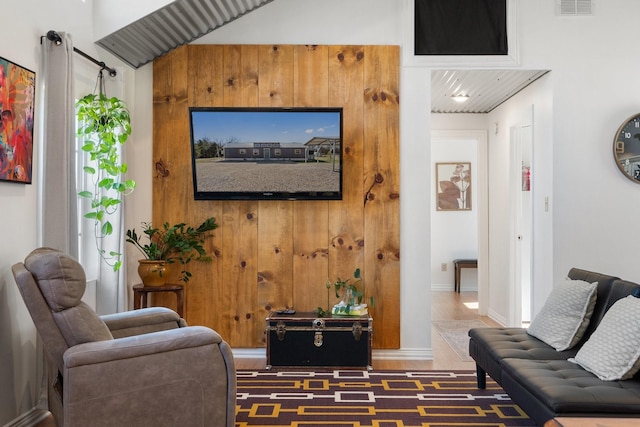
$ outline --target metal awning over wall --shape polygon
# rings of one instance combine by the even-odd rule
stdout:
[[[174,49],[198,38],[273,0],[177,0],[97,41],[98,45],[110,52],[132,67],[137,68]]]

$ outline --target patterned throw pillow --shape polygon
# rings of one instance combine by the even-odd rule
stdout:
[[[596,292],[597,282],[589,283],[584,281],[567,279],[564,283],[554,288],[540,312],[533,320],[528,329],[528,334],[537,338],[559,351],[570,349],[580,340],[589,323],[596,301]]]
[[[570,361],[578,364],[604,381],[623,380],[632,377],[640,368],[640,299],[632,296],[628,296],[617,301],[605,314],[599,325],[589,339]]]

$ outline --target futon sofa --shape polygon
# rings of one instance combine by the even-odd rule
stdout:
[[[640,374],[634,374],[628,379],[603,379],[586,369],[576,360],[578,353],[593,335],[592,343],[610,331],[603,326],[598,334],[594,334],[601,322],[610,328],[616,319],[622,329],[629,322],[634,330],[640,321],[637,316],[622,315],[616,318],[619,307],[627,302],[639,306],[640,285],[611,276],[574,268],[567,274],[570,281],[598,282],[595,286],[595,304],[590,307],[591,319],[584,323],[583,336],[568,348],[559,350],[530,334],[523,328],[476,328],[469,331],[469,354],[475,360],[477,369],[477,386],[482,389],[486,387],[486,374],[490,375],[531,418],[540,425],[555,417],[609,417],[640,418]],[[622,300],[604,321],[605,315],[614,304]],[[588,355],[593,345],[589,344],[583,353]]]

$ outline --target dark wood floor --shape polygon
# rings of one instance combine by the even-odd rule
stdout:
[[[377,360],[373,360],[373,369],[427,369],[475,370],[475,362],[463,362],[435,330],[432,330],[432,347],[434,359],[426,361],[418,360]],[[490,326],[499,326],[496,322],[486,317],[478,316],[476,307],[477,299],[477,292],[464,292],[458,293],[447,291],[432,291],[432,320],[467,320],[478,319]],[[266,359],[236,359],[236,369],[265,369]],[[35,427],[55,427],[54,419],[50,416]]]

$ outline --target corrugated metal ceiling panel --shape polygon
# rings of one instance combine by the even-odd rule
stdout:
[[[194,40],[235,19],[274,0],[177,0],[97,41],[96,43],[136,69],[175,48]]]
[[[431,73],[431,112],[436,113],[488,113],[533,82],[548,72],[547,70],[438,70]],[[461,104],[451,98],[457,95],[465,95],[469,98]]]

